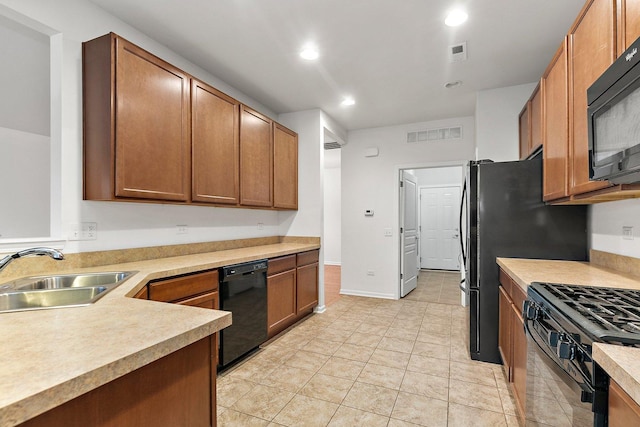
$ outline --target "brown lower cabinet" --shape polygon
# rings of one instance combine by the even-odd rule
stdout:
[[[212,270],[186,275],[157,280],[150,282],[133,297],[138,297],[155,301],[172,303],[211,309],[219,309],[219,277],[218,270]],[[213,335],[212,348],[213,357],[217,366],[219,342],[217,333]],[[146,289],[146,298],[145,297],[144,289]]]
[[[210,336],[192,344],[112,381],[21,424],[24,427],[44,426],[49,427],[69,427],[102,426],[106,427],[171,426],[198,426],[207,427],[216,425],[216,366],[212,343],[214,336]]]
[[[512,387],[519,413],[524,417],[526,405],[526,378],[527,356],[527,342],[522,315],[522,306],[526,296],[525,292],[507,273],[500,269],[499,308],[499,350],[503,360],[505,374]]]
[[[267,314],[269,339],[312,312],[314,307],[318,304],[318,268],[319,250],[314,250],[292,255],[270,259],[267,275],[267,293],[268,307]]]
[[[619,427],[636,426],[640,425],[640,407],[615,381],[611,380],[609,388],[609,406],[608,423],[609,427]]]

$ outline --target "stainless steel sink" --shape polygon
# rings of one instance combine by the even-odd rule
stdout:
[[[127,272],[110,272],[38,276],[19,279],[0,285],[0,312],[32,310],[62,307],[81,306],[92,304],[111,290],[118,286],[136,272],[129,271]]]
[[[0,312],[29,310],[59,307],[79,306],[88,305],[94,302],[110,289],[102,285],[97,287],[71,288],[63,289],[20,291],[0,293]]]
[[[133,272],[105,272],[103,273],[96,273],[76,274],[60,275],[29,277],[16,280],[10,283],[14,289],[19,290],[57,289],[85,287],[102,286],[116,284],[130,276]]]

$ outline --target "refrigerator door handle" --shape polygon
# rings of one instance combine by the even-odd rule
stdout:
[[[461,201],[459,217],[459,228],[460,232],[458,236],[459,238],[461,251],[462,255],[463,263],[466,267],[466,257],[462,233],[463,225],[462,220],[463,222],[463,209],[465,204],[465,200],[467,195],[467,184],[465,178],[463,185]]]

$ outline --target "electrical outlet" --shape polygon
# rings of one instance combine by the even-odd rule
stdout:
[[[394,234],[392,234],[392,229],[390,228],[385,228],[384,231],[384,236],[386,237],[390,237]]]
[[[264,226],[264,224],[260,222],[258,223],[257,224],[257,229],[259,230],[263,230]]]
[[[188,234],[188,225],[177,225],[176,228],[176,234]]]
[[[634,239],[633,232],[633,227],[631,226],[623,226],[622,229],[622,236],[624,240],[632,240]]]
[[[97,238],[97,223],[93,222],[83,222],[81,223],[74,223],[70,225],[68,239],[73,241],[96,240]]]

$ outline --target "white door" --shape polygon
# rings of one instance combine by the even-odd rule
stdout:
[[[401,281],[400,294],[403,298],[412,290],[416,288],[417,283],[418,265],[418,228],[417,181],[415,176],[408,172],[402,171],[400,195],[400,224],[401,230],[400,234],[401,238]]]
[[[428,187],[420,189],[420,237],[421,246],[420,250],[421,256],[420,267],[427,269],[460,270],[459,220],[460,187]]]

